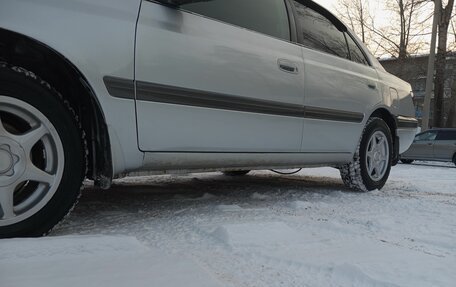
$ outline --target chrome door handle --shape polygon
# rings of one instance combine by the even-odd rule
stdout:
[[[279,59],[278,62],[279,69],[285,72],[296,74],[300,73],[296,64],[290,61],[282,59]]]

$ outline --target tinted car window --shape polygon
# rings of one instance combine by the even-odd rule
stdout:
[[[327,18],[316,11],[298,2],[294,1],[293,2],[297,12],[297,20],[302,32],[302,39],[300,39],[301,44],[309,48],[332,54],[340,57],[349,59],[350,57],[346,40],[344,33],[338,30],[336,26]]]
[[[456,140],[456,131],[439,131],[438,133],[437,140]]]
[[[366,65],[370,65],[369,64],[364,54],[354,40],[349,34],[346,34],[346,37],[348,45],[351,58],[352,61],[362,64]]]
[[[279,38],[287,40],[290,40],[290,33],[288,15],[284,0],[207,0],[205,1],[182,5],[181,8],[202,15],[225,22]]]
[[[420,141],[433,140],[436,138],[437,134],[437,132],[435,131],[430,131],[432,132],[427,132],[417,135],[415,138],[416,141]]]

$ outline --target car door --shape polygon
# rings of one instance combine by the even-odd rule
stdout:
[[[298,30],[298,39],[301,44],[305,69],[305,103],[306,115],[302,151],[307,152],[353,152],[358,143],[363,126],[364,112],[382,101],[377,83],[377,71],[371,67],[367,58],[362,50],[340,21],[312,1],[291,1],[295,9],[294,13],[297,20]]]
[[[410,149],[406,153],[406,158],[415,159],[427,159],[432,160],[434,157],[434,146],[435,140],[437,136],[437,131],[428,131],[417,135]]]
[[[182,5],[178,8],[162,5],[155,2],[144,1],[141,8],[137,30],[136,62],[136,96],[138,139],[140,149],[144,151],[187,152],[299,152],[301,143],[303,124],[302,113],[303,97],[303,64],[300,47],[290,42],[290,25],[286,6],[284,0],[214,0]]]
[[[439,130],[436,139],[434,143],[434,155],[435,159],[445,161],[452,161],[453,157],[456,153],[456,130]]]

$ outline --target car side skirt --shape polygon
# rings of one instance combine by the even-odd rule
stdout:
[[[351,153],[336,152],[330,153],[171,153],[156,152],[152,153],[146,153],[143,166],[140,170],[145,171],[155,171],[161,173],[170,173],[186,171],[203,171],[207,172],[212,171],[244,169],[253,170],[275,169],[273,168],[283,169],[307,167],[332,166],[338,166],[350,162],[353,156]]]

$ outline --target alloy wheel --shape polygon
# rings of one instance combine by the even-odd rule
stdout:
[[[41,210],[51,199],[55,193],[62,178],[64,167],[64,149],[59,136],[54,126],[40,111],[27,103],[16,98],[0,96],[0,226],[11,225],[22,221],[32,216]]]

